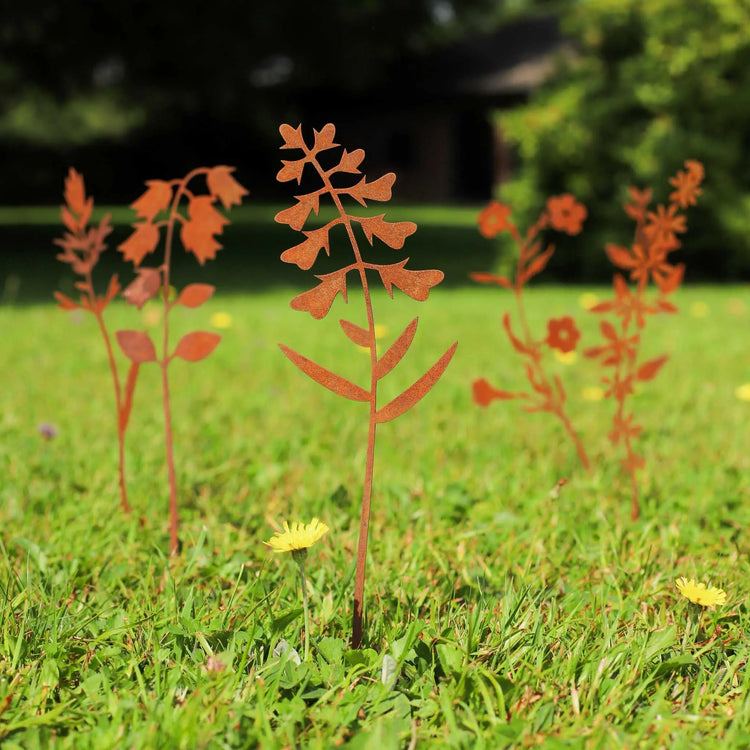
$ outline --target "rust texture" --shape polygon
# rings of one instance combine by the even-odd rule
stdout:
[[[301,125],[295,128],[285,124],[280,127],[284,149],[303,152],[295,159],[285,161],[276,178],[282,182],[295,180],[299,185],[305,168],[317,176],[322,186],[297,198],[293,206],[278,213],[275,220],[303,233],[305,240],[282,253],[281,259],[309,271],[322,251],[331,252],[330,231],[339,225],[345,229],[354,259],[334,272],[316,276],[317,285],[291,300],[291,307],[320,319],[327,315],[338,294],[346,301],[350,273],[358,280],[363,290],[365,307],[364,326],[342,318],[339,325],[350,341],[370,351],[370,378],[366,388],[358,385],[283,345],[281,350],[301,370],[318,383],[344,398],[369,404],[368,436],[355,581],[352,633],[352,647],[359,648],[362,637],[366,561],[373,478],[376,426],[396,418],[411,408],[427,394],[447,367],[456,349],[456,342],[414,383],[384,406],[377,404],[377,383],[394,369],[412,344],[418,324],[418,317],[412,320],[383,354],[378,356],[374,315],[367,272],[375,274],[392,297],[394,286],[415,300],[426,301],[431,289],[444,278],[440,270],[413,270],[406,268],[408,258],[393,264],[367,263],[363,258],[355,226],[371,246],[376,238],[390,248],[401,251],[407,237],[416,231],[416,224],[409,222],[387,222],[383,216],[360,216],[350,213],[344,206],[344,199],[352,199],[363,207],[369,200],[388,201],[396,178],[392,172],[369,182],[360,170],[365,154],[363,150],[342,150],[337,163],[326,169],[319,161],[320,153],[337,148],[334,124],[328,124],[314,133],[310,144],[303,138]],[[318,214],[321,197],[329,197],[336,209],[337,217],[319,227],[303,231],[311,213]]]
[[[523,298],[523,289],[529,280],[543,271],[554,252],[554,245],[545,246],[539,234],[547,228],[573,235],[579,234],[587,215],[586,208],[570,194],[548,198],[546,206],[534,224],[522,235],[510,218],[511,206],[494,201],[479,215],[479,229],[483,236],[491,238],[503,232],[508,232],[519,250],[514,279],[485,272],[472,272],[471,277],[479,283],[494,284],[514,292],[520,334],[514,332],[511,316],[507,311],[503,317],[503,327],[512,347],[524,361],[524,368],[530,387],[528,391],[512,392],[493,387],[485,377],[475,380],[472,387],[474,401],[484,408],[494,400],[515,399],[524,401],[524,411],[550,413],[560,420],[574,444],[582,465],[588,470],[590,463],[583,441],[573,426],[566,410],[567,393],[559,376],[550,377],[545,369],[544,358],[552,349],[564,354],[575,351],[581,333],[571,316],[548,320],[546,337],[535,337],[528,323]]]
[[[609,439],[616,446],[621,446],[626,456],[622,460],[622,468],[629,478],[631,487],[631,518],[636,521],[640,514],[637,472],[645,466],[645,458],[635,451],[634,444],[643,430],[626,404],[637,383],[651,380],[657,375],[668,359],[666,354],[644,361],[640,357],[641,334],[650,316],[662,313],[677,313],[677,308],[668,298],[681,284],[685,270],[683,264],[672,265],[668,256],[682,245],[675,235],[686,232],[686,215],[680,212],[696,204],[704,174],[702,163],[687,159],[685,168],[669,181],[675,189],[669,196],[669,206],[659,204],[654,212],[649,210],[653,191],[629,188],[631,201],[624,206],[625,211],[636,223],[633,242],[628,249],[610,243],[605,250],[612,264],[629,274],[630,285],[622,273],[614,273],[614,297],[592,307],[590,311],[595,314],[611,314],[617,319],[614,323],[604,319],[600,321],[600,330],[604,340],[603,344],[584,350],[584,356],[597,360],[607,373],[602,378],[606,397],[613,399],[616,407]],[[649,281],[657,288],[654,295],[648,295]]]
[[[179,553],[179,522],[172,424],[172,409],[168,373],[169,366],[175,357],[193,363],[209,356],[222,338],[214,332],[198,331],[185,334],[172,350],[169,335],[169,315],[174,306],[199,307],[214,294],[214,286],[194,283],[183,288],[174,300],[170,299],[170,265],[176,231],[185,250],[192,253],[202,266],[207,259],[213,259],[221,246],[216,238],[229,222],[215,206],[218,201],[227,210],[239,204],[247,191],[232,177],[233,168],[225,166],[194,169],[181,179],[147,181],[147,191],[130,206],[137,212],[138,221],[133,224],[133,233],[119,247],[125,258],[134,264],[137,274],[135,280],[122,292],[127,302],[140,308],[149,300],[161,292],[164,310],[160,352],[147,332],[136,330],[118,330],[116,335],[119,346],[134,367],[151,362],[157,363],[161,370],[162,396],[165,425],[165,445],[169,485],[170,555]],[[141,264],[145,257],[155,251],[163,236],[163,262],[157,267],[145,267]],[[194,181],[200,185],[200,181],[201,177],[207,192],[197,193]]]

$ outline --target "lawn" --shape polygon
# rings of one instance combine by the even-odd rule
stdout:
[[[421,317],[414,344],[405,360],[383,383],[383,399],[397,395],[457,339],[457,356],[433,391],[408,414],[378,428],[363,650],[347,650],[367,423],[366,405],[344,401],[306,378],[277,349],[279,341],[361,383],[370,360],[342,335],[337,319],[363,317],[359,298],[352,294],[348,308],[339,300],[323,322],[288,309],[293,289],[279,286],[247,295],[220,293],[203,308],[174,310],[174,333],[209,327],[212,312],[228,312],[233,321],[216,353],[198,365],[175,362],[171,369],[183,550],[179,559],[167,558],[167,490],[157,367],[144,365],[127,440],[131,517],[119,511],[114,403],[104,350],[92,317],[58,311],[50,304],[0,305],[5,380],[0,395],[0,654],[0,740],[4,749],[73,748],[416,747],[736,747],[750,746],[747,595],[750,510],[749,404],[735,397],[737,387],[750,381],[750,290],[746,287],[687,287],[674,295],[681,314],[653,318],[645,332],[645,354],[670,353],[670,363],[633,399],[648,465],[641,475],[642,517],[630,523],[628,482],[620,476],[617,450],[607,442],[613,406],[581,400],[581,389],[598,383],[597,366],[586,360],[552,364],[570,393],[569,413],[586,440],[594,469],[585,474],[561,427],[544,415],[525,415],[517,403],[497,402],[484,411],[471,402],[471,380],[483,376],[509,390],[525,387],[521,365],[504,338],[499,319],[512,300],[509,292],[477,286],[438,287],[424,304],[376,293],[374,310],[389,343],[416,313]],[[303,624],[299,583],[291,557],[272,553],[262,544],[285,519],[309,521],[315,515],[331,527],[308,558],[312,659],[297,665],[279,641],[302,654]],[[576,315],[587,346],[597,343],[597,319],[577,305],[584,288],[537,287],[527,292],[530,322],[539,328],[550,315]],[[697,615],[674,587],[678,575],[708,580],[727,591],[727,605]],[[117,301],[107,311],[112,328],[151,326],[159,311],[138,312]],[[45,421],[60,433],[46,442],[36,428]],[[556,500],[549,492],[563,476],[569,480]]]

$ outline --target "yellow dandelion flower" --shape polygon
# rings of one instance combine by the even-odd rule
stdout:
[[[294,552],[305,550],[310,547],[320,539],[329,531],[329,526],[315,518],[307,525],[300,522],[295,522],[290,526],[288,522],[283,522],[284,531],[275,533],[268,542],[263,542],[277,552]]]
[[[563,364],[567,365],[571,365],[575,362],[577,358],[577,354],[575,351],[563,352],[561,350],[554,348],[553,352],[556,359]]]
[[[589,310],[595,306],[599,301],[598,297],[595,293],[587,292],[580,295],[578,299],[578,302],[581,308],[585,310]]]
[[[735,394],[736,398],[742,401],[750,402],[750,381],[749,383],[745,383],[739,386],[735,390]]]
[[[698,582],[693,579],[687,579],[684,577],[679,577],[675,582],[679,592],[692,603],[705,607],[712,607],[726,604],[727,594],[721,589]]]
[[[211,317],[211,324],[214,328],[221,329],[227,329],[231,327],[233,323],[233,318],[229,313],[223,312],[216,312]]]
[[[603,388],[598,386],[587,386],[582,389],[582,398],[586,401],[595,402],[602,401],[605,396],[605,392]]]
[[[710,311],[709,307],[705,302],[701,301],[697,301],[692,303],[690,307],[690,313],[693,317],[698,318],[704,318],[708,316]]]

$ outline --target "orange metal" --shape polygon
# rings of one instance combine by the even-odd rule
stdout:
[[[394,249],[402,249],[407,237],[417,231],[414,222],[387,222],[382,215],[368,217],[351,214],[344,207],[342,199],[348,197],[365,207],[367,200],[388,201],[396,178],[392,172],[370,182],[363,176],[354,182],[340,179],[343,174],[358,175],[365,153],[360,149],[350,152],[343,148],[337,165],[324,169],[318,158],[321,152],[340,147],[335,141],[335,127],[331,123],[314,132],[312,144],[308,144],[302,134],[301,125],[295,128],[285,124],[279,128],[284,143],[280,148],[301,150],[303,155],[295,160],[283,160],[277,179],[282,182],[296,180],[299,185],[305,167],[309,166],[317,175],[323,187],[297,197],[295,205],[278,213],[274,219],[301,232],[311,213],[318,214],[320,198],[326,196],[332,200],[338,215],[322,227],[304,231],[305,241],[283,252],[280,259],[308,271],[313,265],[322,249],[330,255],[330,229],[340,225],[345,228],[355,260],[334,272],[317,276],[318,283],[313,289],[297,296],[290,302],[293,309],[310,313],[316,319],[325,318],[338,294],[347,302],[347,276],[351,271],[358,276],[364,293],[366,325],[362,326],[347,320],[339,321],[344,334],[355,343],[370,350],[370,383],[363,388],[281,344],[281,349],[292,362],[312,379],[340,396],[369,404],[368,437],[355,582],[352,634],[352,647],[357,648],[361,645],[366,561],[373,476],[376,425],[396,418],[412,407],[428,393],[447,367],[456,349],[456,341],[431,368],[414,383],[384,406],[377,405],[377,385],[400,361],[412,343],[418,323],[418,317],[411,322],[382,356],[377,353],[374,316],[367,274],[368,270],[377,273],[391,297],[395,286],[415,300],[426,301],[431,289],[444,278],[440,270],[414,271],[405,267],[409,259],[393,264],[377,264],[364,262],[355,230],[357,224],[371,246],[375,238]]]
[[[132,362],[123,388],[120,378],[109,333],[105,324],[103,313],[109,303],[121,290],[116,274],[111,277],[106,294],[97,296],[91,274],[106,246],[104,241],[111,231],[110,214],[105,215],[97,227],[88,227],[94,204],[93,197],[86,197],[83,176],[70,167],[65,183],[64,196],[66,205],[62,207],[62,220],[67,230],[62,238],[54,241],[62,250],[57,259],[70,265],[74,273],[82,277],[75,285],[81,293],[78,303],[59,292],[54,293],[60,308],[64,310],[81,309],[95,316],[106,348],[115,394],[118,439],[119,479],[121,506],[125,512],[130,512],[125,473],[125,437],[130,415],[139,366],[138,362]]]
[[[492,284],[514,291],[518,319],[521,331],[520,336],[514,332],[510,312],[503,316],[503,327],[513,348],[524,360],[526,376],[531,387],[529,391],[512,392],[494,388],[484,377],[473,382],[473,400],[484,408],[495,400],[519,399],[527,402],[523,409],[528,412],[548,412],[557,417],[562,423],[573,442],[583,466],[589,470],[590,463],[582,440],[570,421],[565,408],[567,396],[559,376],[549,377],[544,366],[545,347],[566,353],[575,351],[580,334],[572,317],[566,316],[548,321],[546,338],[534,338],[527,322],[523,298],[524,285],[532,278],[543,271],[555,251],[553,244],[544,248],[539,236],[542,231],[549,228],[572,235],[579,234],[587,214],[586,208],[571,195],[566,194],[549,198],[544,211],[523,237],[510,219],[511,207],[493,200],[478,216],[479,232],[490,239],[502,232],[508,232],[518,247],[518,261],[513,279],[485,272],[473,272],[470,277],[479,283]]]
[[[634,414],[626,408],[627,398],[633,394],[636,383],[648,381],[656,376],[669,358],[665,354],[644,362],[638,360],[642,334],[649,315],[677,312],[677,308],[667,297],[680,286],[684,273],[684,264],[672,265],[667,256],[681,246],[676,234],[686,232],[686,216],[678,212],[696,203],[704,176],[703,166],[697,161],[689,160],[670,182],[676,190],[669,195],[670,206],[658,205],[655,212],[647,210],[653,194],[650,189],[640,191],[633,187],[629,188],[631,202],[624,205],[625,212],[637,223],[631,248],[624,248],[611,244],[606,247],[607,256],[615,266],[627,272],[636,287],[631,287],[621,272],[614,275],[614,298],[593,306],[589,311],[596,314],[611,313],[617,318],[617,326],[606,319],[599,322],[604,344],[584,350],[584,356],[598,360],[600,365],[612,371],[601,379],[606,387],[605,395],[615,401],[616,407],[612,430],[607,437],[615,445],[622,445],[625,455],[621,465],[630,478],[631,492],[631,518],[636,521],[640,514],[639,494],[636,472],[645,466],[645,458],[634,450],[633,443],[641,434],[642,426],[634,423]],[[656,297],[647,296],[648,281],[653,281],[657,289]]]
[[[177,226],[184,250],[193,253],[201,265],[214,258],[221,246],[215,238],[229,222],[214,206],[218,200],[226,210],[240,203],[247,191],[231,175],[233,168],[225,166],[194,169],[182,179],[147,181],[147,191],[131,205],[141,220],[133,224],[133,234],[118,247],[125,257],[135,265],[139,276],[122,292],[127,301],[139,308],[162,290],[164,308],[161,356],[147,331],[119,330],[116,335],[121,349],[136,367],[145,362],[156,362],[162,371],[162,396],[165,421],[165,445],[169,480],[170,536],[170,554],[179,553],[179,523],[168,367],[175,357],[191,362],[198,361],[210,355],[222,338],[214,332],[199,331],[185,334],[170,353],[169,313],[176,306],[199,307],[213,295],[214,287],[206,284],[190,284],[183,289],[174,301],[170,301],[170,264],[175,233]],[[156,250],[162,235],[165,230],[163,263],[157,267],[140,267],[144,258]],[[208,193],[198,194],[187,185],[200,176],[204,179]]]

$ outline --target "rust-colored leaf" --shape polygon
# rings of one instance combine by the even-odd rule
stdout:
[[[301,124],[296,129],[287,124],[283,124],[279,126],[279,131],[285,143],[279,148],[286,149],[295,148],[304,149],[305,145],[301,130]]]
[[[309,312],[315,319],[322,319],[329,311],[337,294],[341,293],[345,302],[347,298],[346,273],[338,271],[331,274],[315,276],[322,282],[317,286],[309,291],[295,297],[291,302],[291,306],[294,310]]]
[[[333,170],[335,172],[340,172],[358,174],[360,173],[359,167],[365,156],[365,152],[361,149],[357,149],[351,152],[344,149],[339,163]]]
[[[533,350],[525,345],[521,340],[516,337],[512,330],[510,315],[509,313],[505,313],[503,317],[503,325],[509,340],[516,351],[521,354],[529,355],[533,353]]]
[[[199,361],[209,356],[213,351],[221,340],[221,336],[215,333],[202,331],[185,334],[178,343],[172,356],[177,357],[189,362],[194,362]]]
[[[77,232],[79,228],[79,224],[78,220],[74,217],[71,211],[64,205],[61,209],[61,217],[64,224],[69,231],[73,233]]]
[[[382,379],[386,375],[399,363],[408,350],[412,342],[416,332],[418,323],[418,317],[415,317],[407,326],[392,345],[389,348],[377,361],[374,372],[374,376],[378,380]]]
[[[637,265],[637,261],[629,251],[619,246],[609,243],[608,243],[605,248],[606,253],[610,260],[615,266],[626,269],[632,269]]]
[[[296,180],[298,184],[300,183],[304,169],[307,160],[303,158],[298,160],[288,161],[281,160],[283,165],[276,176],[277,181],[282,182]]]
[[[309,359],[280,343],[280,348],[289,359],[300,369],[312,379],[337,394],[354,401],[370,401],[370,393],[359,386],[321,366]]]
[[[210,284],[194,283],[186,286],[179,295],[175,303],[190,308],[196,308],[202,305],[211,298],[216,288]]]
[[[335,131],[335,126],[328,122],[320,131],[314,130],[314,145],[312,150],[316,153],[325,150],[338,146],[340,144],[334,143]]]
[[[248,191],[239,183],[235,180],[232,174],[236,168],[223,165],[209,169],[206,179],[208,189],[214,199],[218,198],[222,204],[225,210],[229,210],[233,205],[240,205],[244,196],[248,195]]]
[[[391,297],[393,296],[392,286],[396,286],[409,296],[419,301],[423,301],[427,299],[431,288],[440,283],[444,277],[443,272],[438,270],[424,270],[414,271],[404,268],[408,258],[399,263],[379,266],[378,270],[385,288]]]
[[[662,294],[669,294],[675,291],[680,285],[683,279],[685,268],[684,264],[678,264],[677,266],[671,267],[667,270],[663,276],[654,275],[657,286]]]
[[[63,310],[73,310],[78,309],[80,305],[63,294],[58,291],[53,292],[55,298],[58,302],[58,307]]]
[[[157,360],[156,351],[153,343],[147,333],[141,331],[131,330],[121,330],[116,332],[116,337],[122,351],[132,362],[143,363]]]
[[[421,377],[412,385],[385,406],[377,410],[375,417],[377,424],[393,420],[408,410],[421,400],[431,389],[446,369],[456,350],[457,342],[455,342],[437,362]]]
[[[549,260],[554,252],[554,246],[550,246],[533,260],[522,273],[522,279],[521,283],[524,283],[539,273],[544,270]]]
[[[131,208],[135,209],[138,217],[146,220],[151,223],[158,214],[168,209],[172,198],[172,185],[168,182],[161,180],[151,180],[146,182],[147,190],[135,201],[131,204]]]
[[[361,204],[366,206],[366,200],[389,201],[392,196],[392,188],[397,176],[393,173],[389,173],[376,180],[368,183],[365,178],[355,185],[345,191]]]
[[[278,223],[287,224],[297,231],[301,231],[311,211],[317,215],[319,210],[319,196],[315,194],[304,196],[297,196],[297,204],[276,214],[274,220]]]
[[[603,335],[607,338],[611,340],[615,340],[619,339],[617,331],[613,325],[608,321],[604,320],[600,322],[600,328]]]
[[[667,355],[663,355],[645,363],[638,368],[636,375],[637,379],[643,381],[648,381],[654,378],[669,358]]]
[[[674,314],[678,312],[678,308],[672,303],[666,300],[662,299],[658,299],[655,303],[657,307],[661,312]]]
[[[509,279],[503,276],[484,272],[470,272],[470,278],[475,281],[486,284],[492,283],[508,289],[513,289],[513,286]]]
[[[304,270],[308,270],[314,264],[321,249],[325,249],[326,254],[330,255],[329,242],[329,231],[332,224],[337,222],[332,223],[316,230],[303,232],[306,238],[305,242],[299,244],[283,252],[281,256],[281,260],[288,263],[294,263]]]
[[[65,180],[64,199],[71,210],[80,216],[86,212],[87,208],[87,202],[85,196],[85,189],[83,176],[74,169],[70,167],[68,175]]]
[[[123,296],[129,304],[134,305],[140,310],[146,302],[157,294],[162,282],[162,277],[161,270],[156,268],[137,268],[137,278],[123,291]]]
[[[344,319],[340,319],[339,323],[343,331],[352,342],[359,346],[368,347],[370,343],[370,334],[368,330],[348,321]]]
[[[384,214],[372,217],[365,217],[358,219],[369,243],[372,244],[373,237],[377,237],[387,245],[394,249],[399,249],[403,248],[406,238],[417,230],[417,225],[412,222],[387,222],[383,220]]]
[[[114,274],[110,279],[107,291],[104,298],[105,300],[105,304],[109,303],[120,291],[120,286],[117,274]]]
[[[136,266],[140,265],[144,257],[155,250],[158,244],[160,235],[157,227],[148,222],[133,224],[134,230],[130,237],[121,244],[118,249],[123,253],[125,260],[132,262]]]
[[[487,407],[493,400],[507,400],[521,397],[520,394],[515,394],[511,392],[494,388],[485,378],[481,378],[474,381],[472,385],[472,396],[475,403],[482,407]]]
[[[122,405],[118,413],[118,423],[120,431],[124,433],[127,428],[129,422],[140,363],[136,362],[131,362],[128,372],[124,392],[124,397]]]
[[[213,235],[222,233],[224,225],[229,223],[227,219],[213,207],[213,198],[209,196],[195,196],[189,201],[188,208],[189,220],[182,225],[180,234],[182,242],[186,250],[193,253],[202,266],[209,259],[214,259],[221,246],[215,239]]]

